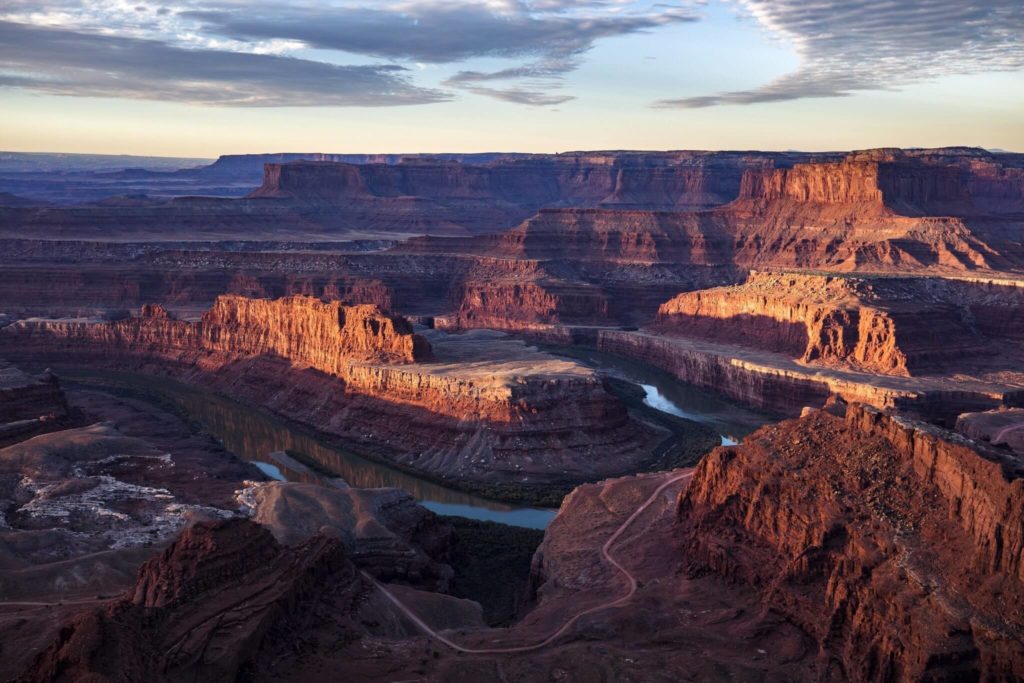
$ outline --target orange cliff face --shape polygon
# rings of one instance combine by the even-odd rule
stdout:
[[[386,314],[374,305],[347,306],[335,301],[326,303],[312,297],[295,296],[274,300],[254,299],[237,296],[221,296],[202,317],[203,347],[241,355],[275,354],[331,374],[342,374],[344,362],[355,360],[394,363],[404,363],[427,360],[430,356],[430,344],[421,336],[413,333],[411,325],[403,318]]]
[[[390,316],[374,305],[346,306],[338,302],[326,303],[314,298],[298,295],[275,300],[253,299],[236,295],[221,295],[197,323],[173,319],[162,305],[142,306],[141,316],[108,323],[91,323],[56,321],[36,321],[14,325],[4,331],[11,336],[47,337],[72,351],[78,343],[102,345],[107,351],[118,350],[146,354],[171,361],[189,362],[216,357],[221,363],[244,357],[263,355],[277,357],[330,374],[342,375],[352,361],[407,363],[430,358],[430,345],[402,318]]]
[[[666,263],[695,266],[792,267],[861,272],[1012,270],[1024,268],[1024,249],[1020,218],[1024,181],[1021,169],[962,151],[875,150],[853,153],[840,160],[811,161],[778,167],[765,163],[745,168],[734,201],[702,210],[623,210],[623,206],[606,202],[597,207],[546,208],[502,235],[479,236],[466,242],[440,239],[414,240],[399,250],[415,253],[463,253],[542,261],[648,265]]]
[[[852,204],[883,206],[926,213],[953,207],[967,208],[970,198],[966,175],[956,166],[930,165],[912,162],[866,160],[853,157],[837,163],[799,163],[790,168],[747,171],[742,180],[739,199],[756,201],[789,200],[800,203],[825,205]]]
[[[0,350],[16,358],[50,362],[74,362],[162,372],[215,388],[346,440],[356,448],[441,477],[499,482],[566,483],[625,471],[649,460],[653,446],[668,435],[635,421],[591,369],[547,355],[496,332],[480,331],[455,336],[429,330],[430,341],[413,332],[406,320],[385,314],[373,305],[347,306],[299,296],[268,300],[223,295],[196,323],[172,319],[161,306],[146,306],[142,317],[110,322],[29,320],[0,329]]]
[[[790,168],[758,169],[746,171],[737,200],[710,213],[721,214],[735,233],[735,262],[744,265],[820,268],[862,271],[1012,269],[1024,266],[1019,220],[1014,215],[1020,173],[996,164],[981,169],[958,157],[936,159],[900,150],[876,150],[851,154],[841,162],[797,163]]]
[[[751,587],[760,593],[763,607],[777,611],[807,632],[818,643],[829,678],[870,681],[946,678],[1018,681],[1024,674],[1024,483],[1020,466],[1004,455],[987,452],[948,432],[854,405],[848,408],[845,420],[820,411],[759,430],[740,446],[716,449],[702,461],[679,503],[679,532],[686,542],[682,561],[693,574],[714,574]]]
[[[942,373],[964,367],[964,363],[991,363],[1003,348],[1024,335],[1019,316],[1024,308],[1024,290],[1015,287],[953,281],[931,281],[918,278],[875,278],[754,272],[743,285],[682,293],[661,305],[655,328],[667,333],[715,340],[787,354],[807,363],[837,365],[875,373],[904,376]]]

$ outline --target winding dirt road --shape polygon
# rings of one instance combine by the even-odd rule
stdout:
[[[631,599],[637,590],[637,581],[634,575],[611,556],[610,549],[630,525],[651,505],[656,501],[664,490],[675,483],[691,478],[693,471],[676,476],[662,483],[616,530],[601,547],[602,557],[613,566],[626,578],[628,589],[625,594],[613,600],[583,610],[575,614],[553,633],[541,641],[532,645],[500,648],[469,648],[459,645],[430,627],[383,585],[364,571],[363,576],[375,585],[387,599],[429,636],[457,651],[470,654],[502,654],[519,653],[537,650],[547,646],[564,634],[581,618],[586,615],[623,604]]]
[[[990,438],[990,443],[997,445],[1001,442],[1003,442],[1008,433],[1024,429],[1024,424],[1013,424],[1002,429]]]

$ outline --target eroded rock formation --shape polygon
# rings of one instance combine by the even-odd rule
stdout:
[[[874,278],[753,272],[743,285],[682,293],[659,307],[657,328],[670,333],[727,341],[783,353],[808,363],[847,366],[875,373],[899,375],[941,374],[955,368],[962,371],[970,364],[993,362],[1024,333],[1020,320],[1024,311],[1024,288],[991,284],[917,278]]]
[[[1024,587],[1024,471],[1018,462],[935,428],[855,405],[848,408],[845,420],[821,411],[759,430],[740,446],[716,449],[699,466],[679,505],[679,532],[687,541],[684,559],[692,572],[718,575],[759,590],[764,604],[783,613],[818,641],[823,667],[831,677],[866,680],[977,678],[1011,680],[1024,674],[1024,613],[1020,608]]]
[[[56,377],[51,372],[36,376],[29,375],[10,363],[0,361],[0,424],[26,420],[33,420],[46,417],[62,417],[67,415],[68,405]]]
[[[339,541],[319,536],[292,548],[280,547],[268,531],[245,519],[211,524],[198,524],[185,531],[167,550],[141,567],[135,586],[124,596],[81,615],[61,629],[59,637],[19,680],[25,681],[132,680],[165,681],[196,680],[233,681],[263,673],[292,648],[315,640],[314,628],[329,628],[340,643],[355,637],[360,629],[354,617],[360,597],[367,589],[361,577],[346,556]]]
[[[555,359],[499,334],[485,332],[456,336],[430,332],[430,341],[413,332],[402,319],[392,318],[369,306],[348,307],[297,296],[273,302],[224,296],[197,322],[170,319],[160,308],[147,308],[148,316],[111,322],[24,321],[2,328],[0,346],[33,358],[73,359],[109,365],[115,352],[137,367],[158,368],[193,381],[208,384],[370,449],[370,453],[440,477],[469,480],[564,483],[623,470],[644,461],[660,433],[633,420],[619,401],[606,391],[595,372],[571,362]],[[422,360],[432,347],[432,361]]]
[[[372,305],[344,306],[337,302],[326,303],[310,297],[295,296],[277,300],[252,299],[240,296],[221,296],[198,324],[173,320],[161,305],[147,305],[142,308],[140,317],[114,322],[103,329],[103,342],[111,347],[138,351],[152,345],[157,352],[164,349],[171,354],[205,352],[220,355],[228,359],[263,355],[279,357],[331,374],[341,374],[352,360],[391,363],[411,362],[429,358],[430,346],[422,337],[413,334],[411,326],[403,319],[388,315]],[[69,326],[66,335],[72,341],[77,330],[90,338],[97,329]]]

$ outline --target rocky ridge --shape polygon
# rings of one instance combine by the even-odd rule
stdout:
[[[394,462],[439,476],[468,480],[562,482],[621,470],[646,459],[660,432],[634,421],[621,403],[606,391],[596,374],[575,363],[555,359],[493,332],[458,337],[431,332],[430,342],[371,307],[345,307],[298,296],[274,302],[224,296],[198,323],[171,319],[160,308],[145,308],[143,317],[111,322],[21,321],[0,331],[0,345],[14,352],[31,348],[30,356],[108,363],[114,350],[140,367],[157,368],[244,398],[364,447]],[[432,361],[421,359],[432,348]]]
[[[1024,470],[1020,463],[933,427],[852,404],[843,420],[821,411],[757,431],[740,446],[717,449],[701,462],[679,504],[679,532],[686,541],[685,561],[691,572],[713,574],[759,590],[763,604],[786,615],[819,642],[819,658],[829,677],[862,680],[977,677],[1008,680],[1021,676],[1024,615],[1019,608],[1024,582],[1022,558],[1024,551]]]
[[[749,345],[790,355],[806,363],[843,366],[875,373],[908,376],[963,371],[967,365],[993,361],[1024,335],[1024,288],[925,278],[875,278],[789,273],[755,272],[741,285],[682,293],[660,306],[656,328],[671,333],[725,341],[748,340]]]
[[[360,630],[354,617],[366,586],[337,540],[319,536],[293,548],[279,546],[268,531],[244,519],[212,524],[198,524],[185,531],[167,550],[141,567],[136,584],[126,595],[81,615],[63,627],[57,640],[41,654],[20,681],[124,680],[178,681],[183,680],[233,681],[273,667],[276,658],[313,637],[301,635],[311,627],[329,628],[341,642],[355,638]]]

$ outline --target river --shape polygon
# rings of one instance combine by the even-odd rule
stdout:
[[[557,510],[504,504],[452,489],[362,457],[330,444],[298,426],[278,418],[263,410],[246,405],[221,395],[166,378],[135,373],[82,370],[62,372],[67,379],[87,387],[121,386],[159,396],[221,442],[225,449],[254,464],[270,477],[281,480],[319,480],[327,476],[303,467],[290,469],[287,462],[271,457],[271,453],[286,452],[307,463],[315,464],[317,469],[335,474],[353,486],[362,488],[397,487],[411,492],[421,504],[438,514],[455,515],[536,529],[545,529]],[[682,384],[666,374],[632,362],[596,353],[587,356],[574,353],[574,357],[599,370],[641,385],[647,394],[646,402],[654,408],[709,424],[722,433],[724,443],[734,442],[768,419],[722,401],[707,392]]]
[[[666,372],[632,360],[594,350],[577,347],[544,346],[545,351],[581,362],[601,373],[637,384],[644,389],[646,396],[644,402],[652,408],[707,425],[719,433],[723,445],[736,445],[747,435],[766,423],[777,419],[767,414],[751,410],[725,400],[712,392],[681,382]]]

